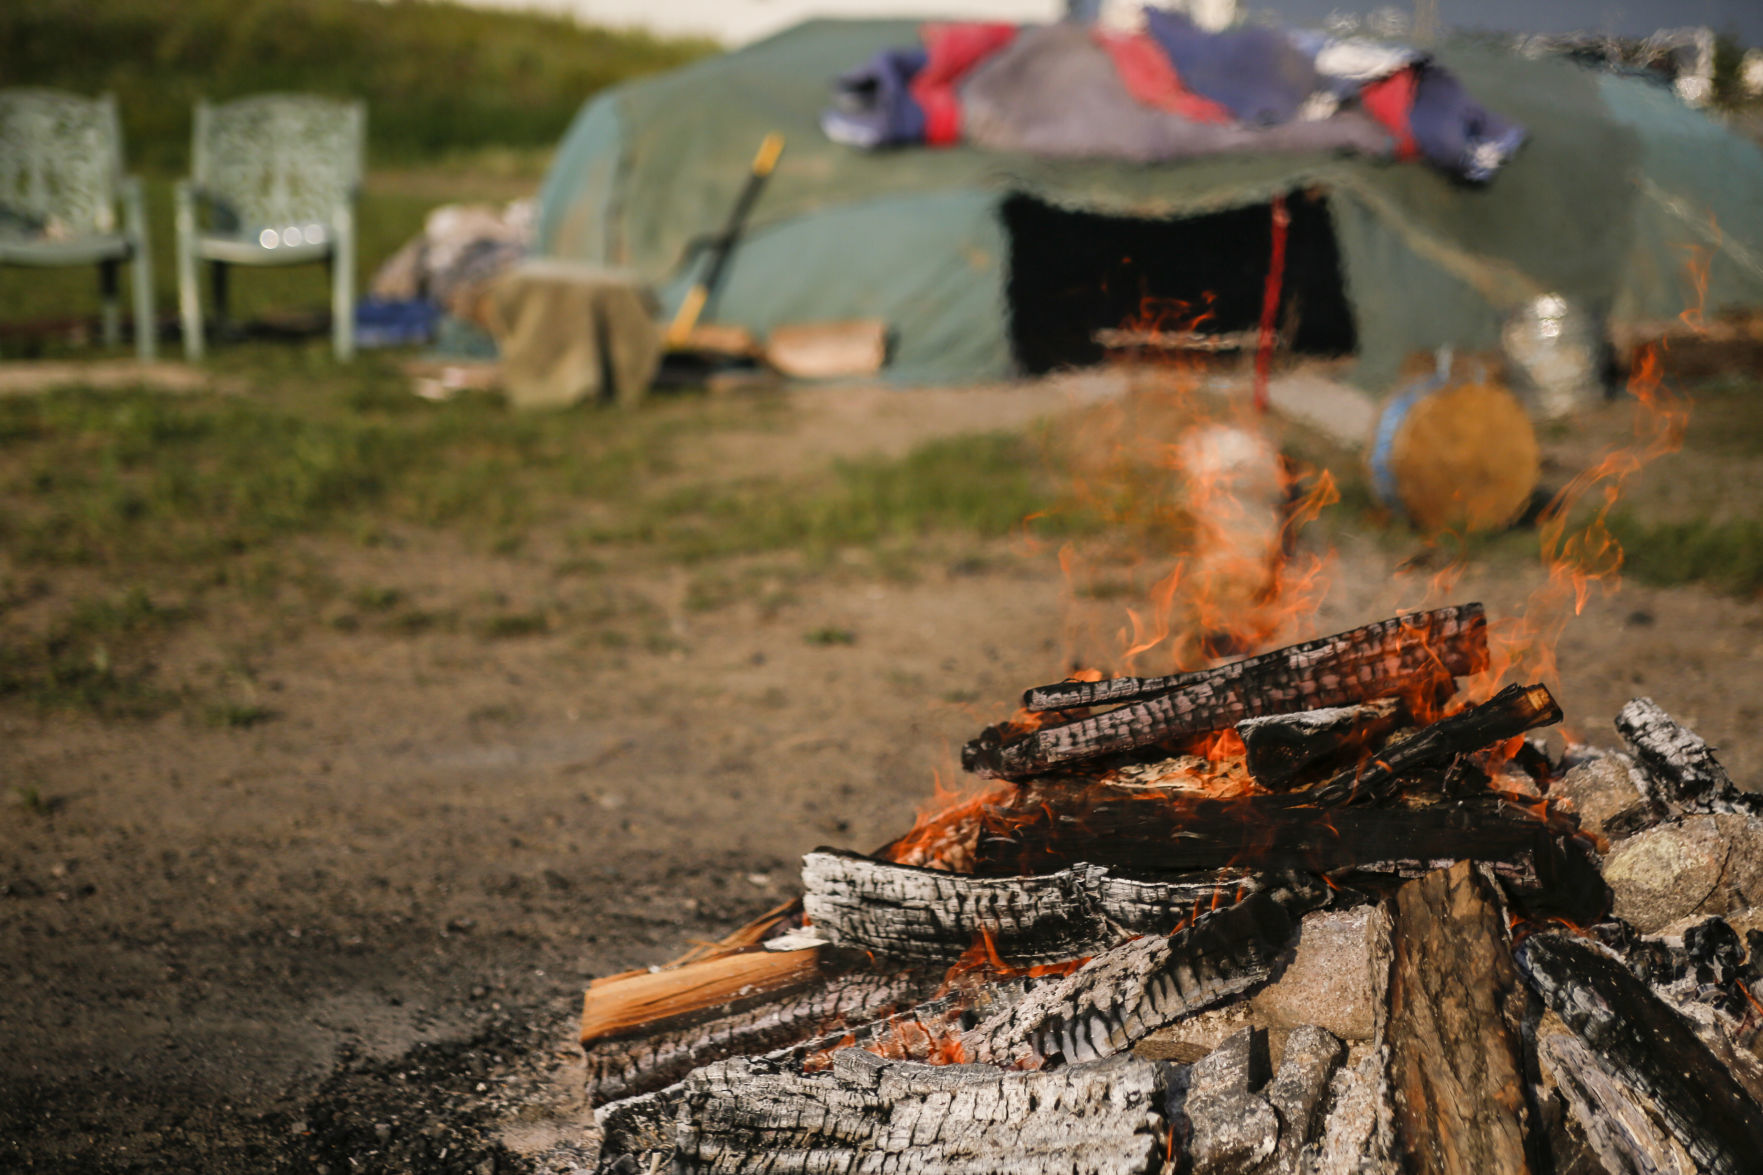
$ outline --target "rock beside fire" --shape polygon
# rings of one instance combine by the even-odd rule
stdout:
[[[1579,759],[1551,786],[1550,795],[1567,799],[1586,831],[1614,842],[1655,823],[1662,816],[1636,783],[1634,763],[1625,755],[1575,748]]]
[[[1678,818],[1639,833],[1617,844],[1605,861],[1604,875],[1615,896],[1615,914],[1643,933],[1657,933],[1675,921],[1694,915],[1721,914],[1763,903],[1763,824],[1749,817],[1734,815],[1693,815]]]
[[[1313,1024],[1344,1040],[1371,1040],[1375,1027],[1377,986],[1373,969],[1380,958],[1387,963],[1389,922],[1381,907],[1366,905],[1346,910],[1328,910],[1309,914],[1302,922],[1294,956],[1278,979],[1257,993],[1250,1004],[1260,1023],[1285,1030]]]

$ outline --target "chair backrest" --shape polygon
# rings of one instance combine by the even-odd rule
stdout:
[[[333,210],[348,201],[362,178],[365,104],[299,94],[264,94],[215,105],[200,100],[196,106],[193,143],[193,179],[212,207],[218,229],[254,236],[261,229],[316,223],[328,225]]]
[[[0,90],[0,236],[70,239],[116,231],[116,197],[122,171],[120,126],[113,96],[106,94],[97,98],[46,89],[19,88]]]

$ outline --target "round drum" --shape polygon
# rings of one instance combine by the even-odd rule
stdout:
[[[1379,417],[1370,461],[1374,490],[1385,505],[1401,512],[1421,531],[1486,531],[1510,525],[1524,512],[1540,479],[1540,453],[1533,423],[1522,404],[1510,389],[1487,377],[1463,378],[1437,375],[1407,386],[1390,400]]]

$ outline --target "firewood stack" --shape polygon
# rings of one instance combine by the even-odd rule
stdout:
[[[1513,685],[1474,705],[1453,700],[1457,679],[1488,668],[1485,615],[1471,604],[1403,617],[1193,674],[1057,684],[1027,691],[1023,715],[985,731],[965,749],[965,766],[996,786],[868,855],[823,847],[805,856],[802,899],[665,968],[596,980],[586,995],[582,1025],[606,1171],[1231,1173],[1763,1171],[1762,914],[1717,916],[1763,904],[1763,822],[1702,741],[1646,699],[1630,703],[1616,723],[1629,754],[1573,747],[1557,762],[1527,733],[1563,717],[1544,685]]]

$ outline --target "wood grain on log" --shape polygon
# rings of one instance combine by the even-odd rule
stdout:
[[[714,957],[665,970],[627,972],[591,981],[584,996],[579,1036],[583,1044],[651,1027],[711,1008],[746,1006],[811,984],[822,975],[819,950],[778,951],[750,948],[742,951]]]
[[[1596,1053],[1567,1031],[1539,1036],[1537,1048],[1541,1071],[1546,1081],[1561,1095],[1569,1119],[1576,1132],[1554,1151],[1572,1155],[1576,1144],[1588,1149],[1602,1172],[1648,1172],[1663,1175],[1696,1175],[1698,1168],[1687,1152],[1678,1144],[1648,1101],[1607,1069]]]
[[[1405,884],[1396,893],[1388,1026],[1398,1139],[1411,1170],[1442,1175],[1516,1175],[1528,1171],[1527,1137],[1530,1127],[1520,1036],[1523,994],[1507,942],[1504,914],[1493,888],[1468,861]]]
[[[971,1060],[1008,1066],[1082,1063],[1122,1052],[1154,1030],[1258,986],[1268,978],[1276,959],[1292,940],[1302,914],[1322,904],[1328,891],[1318,882],[1297,878],[1254,894],[1239,903],[1202,915],[1195,924],[1166,938],[1157,936],[1135,939],[1096,956],[1072,974],[1036,988],[1008,1010],[983,1021],[961,1036],[962,1055]]]
[[[1511,684],[1486,701],[1446,717],[1384,747],[1370,762],[1345,769],[1329,780],[1306,793],[1318,804],[1339,805],[1359,799],[1379,799],[1392,794],[1406,777],[1425,769],[1444,766],[1458,755],[1477,751],[1535,728],[1560,722],[1563,714],[1548,688],[1540,683],[1526,686]]]
[[[1523,974],[1544,1001],[1594,1054],[1615,1080],[1644,1097],[1699,1170],[1724,1175],[1754,1172],[1763,1158],[1763,1113],[1684,1019],[1658,999],[1623,963],[1601,948],[1563,934],[1543,933],[1526,938],[1516,953]]]
[[[1334,707],[1247,719],[1234,727],[1243,742],[1246,767],[1258,785],[1271,790],[1286,790],[1307,771],[1317,776],[1337,763],[1343,755],[1360,753],[1380,743],[1406,717],[1400,699],[1388,698],[1352,706]]]
[[[804,907],[815,933],[837,945],[901,959],[950,964],[973,950],[981,938],[993,960],[1015,968],[1090,956],[1133,934],[1167,934],[1209,904],[1234,901],[1260,886],[1230,871],[1187,880],[1137,880],[1085,863],[1044,876],[982,877],[883,862],[853,853],[822,849],[804,856]]]
[[[1009,1072],[973,1065],[932,1066],[885,1061],[858,1049],[838,1053],[831,1073],[813,1076],[775,1072],[756,1062],[735,1059],[699,1070],[685,1082],[673,1170],[708,1173],[762,1171],[783,1175],[884,1171],[923,1175],[1008,1171],[1036,1175],[1129,1175],[1159,1171],[1168,1157],[1163,1070],[1157,1063],[1127,1058],[1052,1072]]]
[[[1486,623],[1481,604],[1471,604],[1398,618],[1207,670],[1163,679],[1137,679],[1111,693],[1109,683],[1064,683],[1030,690],[1024,699],[1032,708],[1053,709],[1132,697],[1143,698],[1102,714],[1018,736],[993,726],[963,749],[963,767],[978,775],[1019,779],[1059,766],[1176,738],[1227,728],[1247,718],[1356,703],[1434,689],[1456,676],[1480,671],[1487,666]]]

